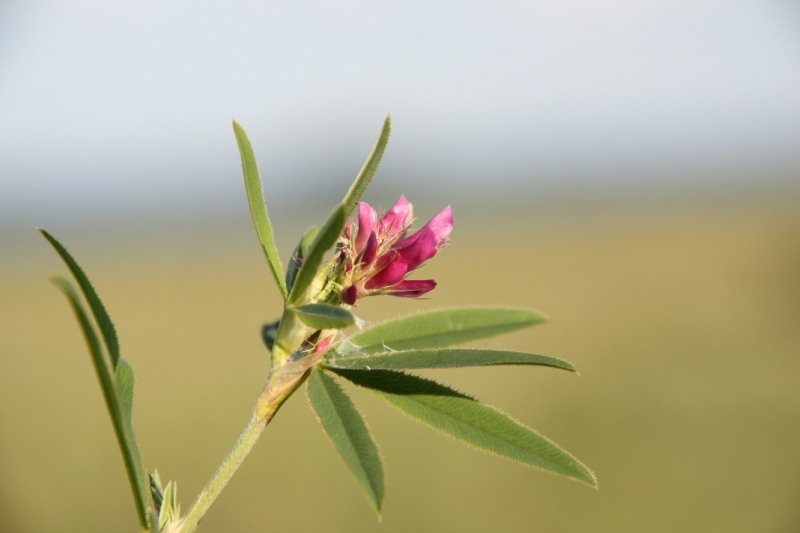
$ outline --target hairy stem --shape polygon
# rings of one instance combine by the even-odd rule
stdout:
[[[261,434],[281,406],[308,377],[310,368],[319,360],[320,355],[316,354],[284,365],[272,371],[259,398],[254,412],[250,420],[229,452],[193,504],[188,514],[182,519],[166,529],[167,533],[191,533],[195,530],[200,520],[221,492],[252,449]]]
[[[259,437],[274,414],[277,408],[266,418],[260,418],[254,414],[227,455],[212,476],[193,504],[188,514],[172,527],[167,526],[166,531],[178,533],[189,533],[195,531],[199,521],[227,484],[252,449]]]

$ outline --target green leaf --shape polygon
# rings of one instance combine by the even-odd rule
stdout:
[[[336,368],[370,370],[375,369],[397,369],[446,368],[499,365],[533,365],[553,367],[571,371],[576,371],[572,364],[564,360],[549,356],[513,351],[480,349],[444,348],[433,348],[379,353],[362,356],[355,356],[340,358],[330,358],[325,360],[326,366]]]
[[[378,450],[363,418],[350,399],[335,381],[318,368],[314,368],[308,380],[307,390],[310,402],[326,433],[333,443],[345,464],[366,492],[369,499],[376,511],[380,512],[384,495],[383,469]]]
[[[240,153],[242,164],[247,196],[251,214],[257,234],[272,274],[284,300],[286,300],[288,293],[282,266],[275,242],[273,230],[268,214],[263,194],[262,182],[252,146],[246,134],[240,125],[234,120],[233,126]]]
[[[115,384],[120,395],[121,403],[126,417],[126,421],[130,423],[132,416],[132,411],[134,392],[134,383],[135,383],[133,370],[129,363],[124,358],[120,358],[120,363],[117,368],[114,377]]]
[[[287,268],[286,279],[287,289],[291,291],[297,274],[304,259],[308,253],[311,245],[319,230],[314,226],[313,226],[307,230],[296,247]]]
[[[57,275],[53,280],[66,296],[75,314],[85,338],[109,413],[128,476],[140,523],[145,530],[149,528],[148,510],[150,497],[147,477],[133,431],[131,421],[131,408],[133,397],[133,371],[124,359],[119,359],[116,372],[113,377],[105,361],[98,337],[76,292],[69,281]]]
[[[543,315],[527,310],[503,308],[464,308],[431,311],[388,321],[369,328],[334,346],[325,357],[329,360],[336,357],[363,356],[382,352],[429,348],[445,347],[497,335],[546,321]]]
[[[153,503],[156,514],[160,513],[160,511],[164,498],[164,494],[159,474],[157,470],[156,470],[149,474],[150,487]]]
[[[342,204],[344,207],[346,216],[350,215],[361,198],[377,170],[382,158],[390,136],[391,130],[391,116],[387,115],[378,139],[376,143],[344,199]]]
[[[597,482],[592,472],[571,455],[541,435],[493,408],[482,404],[470,397],[431,380],[398,372],[383,370],[368,371],[335,369],[336,373],[356,384],[373,390],[405,414],[457,439],[494,454],[595,486]]]
[[[296,276],[295,281],[288,299],[289,304],[297,304],[309,289],[314,281],[326,252],[335,245],[344,227],[346,220],[346,214],[342,206],[337,206],[332,212],[325,223],[315,237]]]
[[[342,329],[353,325],[355,321],[353,314],[348,310],[341,307],[323,303],[308,304],[294,308],[299,319],[305,324],[313,328],[320,329]]]
[[[44,229],[38,230],[53,247],[65,263],[77,281],[99,327],[111,361],[112,368],[116,368],[120,357],[119,343],[114,326],[108,313],[85,273],[62,244]],[[57,282],[62,289],[62,285]]]
[[[387,116],[377,142],[340,206],[334,209],[321,229],[315,236],[304,257],[302,265],[296,275],[291,276],[293,283],[289,283],[290,289],[288,300],[290,304],[298,303],[308,291],[316,276],[324,255],[337,241],[343,229],[347,219],[369,184],[376,171],[385,150],[391,130],[391,117]]]
[[[171,522],[179,520],[180,514],[180,506],[177,499],[177,484],[173,481],[169,481],[164,489],[162,506],[160,507],[158,515],[158,523],[159,531],[164,530],[165,526]]]

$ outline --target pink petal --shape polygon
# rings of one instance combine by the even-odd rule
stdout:
[[[333,334],[328,336],[324,337],[318,341],[315,348],[315,352],[323,354],[330,348],[335,337]]]
[[[398,252],[394,250],[388,250],[376,258],[376,259],[371,269],[374,273],[384,269],[398,257]]]
[[[388,266],[373,276],[365,283],[365,288],[370,290],[390,287],[401,281],[409,271],[408,266],[402,258],[398,256],[395,260],[391,262]]]
[[[402,232],[411,224],[413,217],[413,207],[402,194],[396,203],[382,218],[380,224],[380,231],[383,236],[388,237],[394,236]]]
[[[371,233],[375,232],[377,224],[377,213],[370,205],[365,202],[359,202],[359,223],[358,232],[355,243],[355,250],[356,254],[360,254],[364,249]]]
[[[369,236],[366,246],[362,255],[360,263],[366,266],[372,263],[376,255],[378,246],[376,233],[372,232]]]
[[[397,243],[394,248],[407,264],[409,271],[417,268],[428,259],[432,258],[438,251],[436,236],[432,230],[426,226],[414,234]]]
[[[395,296],[413,298],[419,297],[434,289],[437,285],[435,280],[429,279],[431,280],[405,280],[393,286],[390,294]]]
[[[435,235],[437,248],[440,248],[447,244],[451,232],[453,227],[453,221],[452,210],[450,206],[448,206],[439,213],[429,220],[425,227],[429,228]]]

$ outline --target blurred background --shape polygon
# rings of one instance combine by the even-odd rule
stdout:
[[[243,124],[253,142],[284,261],[305,227],[321,222],[358,171],[389,111],[395,120],[392,141],[367,200],[386,209],[403,193],[414,203],[420,224],[448,203],[456,213],[452,244],[420,273],[441,283],[428,302],[376,297],[357,309],[367,321],[449,305],[517,305],[546,311],[551,323],[482,344],[562,356],[577,365],[581,376],[534,368],[491,368],[428,373],[433,377],[475,395],[554,439],[594,469],[601,483],[597,491],[478,452],[407,420],[367,392],[349,389],[366,415],[384,457],[388,489],[383,518],[379,523],[299,394],[291,399],[203,522],[204,531],[797,531],[800,527],[800,356],[800,11],[791,0],[403,2],[78,2],[0,1],[0,471],[0,531],[135,531],[135,516],[121,460],[79,330],[49,275],[67,270],[33,229],[44,226],[65,244],[88,271],[117,325],[123,352],[138,374],[134,419],[147,466],[176,481],[186,510],[244,425],[268,369],[259,326],[279,316],[280,306],[248,216],[231,118]]]

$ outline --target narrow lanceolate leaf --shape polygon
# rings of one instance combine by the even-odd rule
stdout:
[[[300,269],[293,277],[288,298],[290,305],[299,302],[312,284],[325,254],[336,242],[341,234],[347,219],[365,191],[376,171],[387,145],[391,129],[391,117],[387,116],[377,142],[342,202],[330,215],[326,222],[315,236],[304,257]]]
[[[572,371],[576,371],[572,364],[564,360],[548,356],[515,351],[476,349],[448,348],[433,348],[379,353],[358,357],[329,358],[325,360],[325,365],[334,368],[370,370],[371,369],[399,370],[403,369],[446,368],[499,365],[532,365],[552,367]]]
[[[304,324],[317,329],[342,329],[353,325],[355,321],[353,314],[344,308],[328,304],[320,303],[315,304],[307,304],[294,308],[298,317]]]
[[[268,215],[263,193],[262,183],[252,146],[246,134],[240,125],[234,121],[233,126],[240,153],[242,164],[247,196],[251,214],[257,234],[269,266],[279,290],[284,300],[287,298],[288,292],[282,266],[275,242],[273,229]]]
[[[133,396],[133,375],[129,365],[120,358],[117,369],[113,376],[106,363],[97,334],[72,285],[63,277],[54,277],[53,282],[60,288],[67,298],[76,316],[86,341],[112,422],[117,440],[120,448],[134,498],[140,523],[145,530],[149,528],[148,510],[150,497],[148,491],[148,483],[141,456],[133,433],[130,415]]]
[[[361,356],[392,351],[446,347],[496,335],[544,322],[546,318],[541,314],[527,310],[503,308],[465,308],[431,311],[393,320],[376,325],[353,336],[346,341],[335,346],[328,353],[327,359],[343,357]]]
[[[302,264],[304,259],[308,252],[313,241],[317,234],[318,230],[316,227],[312,226],[303,236],[294,251],[290,261],[287,267],[286,278],[286,283],[288,291],[291,292],[296,276]]]
[[[335,245],[344,227],[346,220],[346,215],[342,205],[334,209],[325,223],[319,231],[312,242],[295,279],[288,301],[291,305],[299,302],[314,281],[324,257],[325,253]]]
[[[457,439],[489,452],[535,467],[596,486],[596,479],[591,471],[571,455],[541,435],[493,408],[482,404],[470,397],[431,380],[398,372],[383,370],[368,371],[335,369],[336,373],[358,385],[372,389],[405,414]]]
[[[348,468],[365,491],[373,507],[380,513],[384,495],[384,482],[382,465],[377,447],[369,431],[363,418],[351,400],[334,380],[316,367],[312,371],[308,381],[308,394],[311,404],[327,434]]]
[[[45,230],[39,228],[40,232],[53,247],[65,263],[77,281],[100,330],[110,358],[112,368],[116,368],[120,355],[119,343],[114,326],[107,311],[85,273],[61,243]],[[63,288],[59,282],[59,286]]]
[[[378,139],[376,143],[344,199],[342,204],[345,209],[346,216],[350,215],[361,198],[376,172],[388,143],[391,131],[391,116],[387,115]]]

